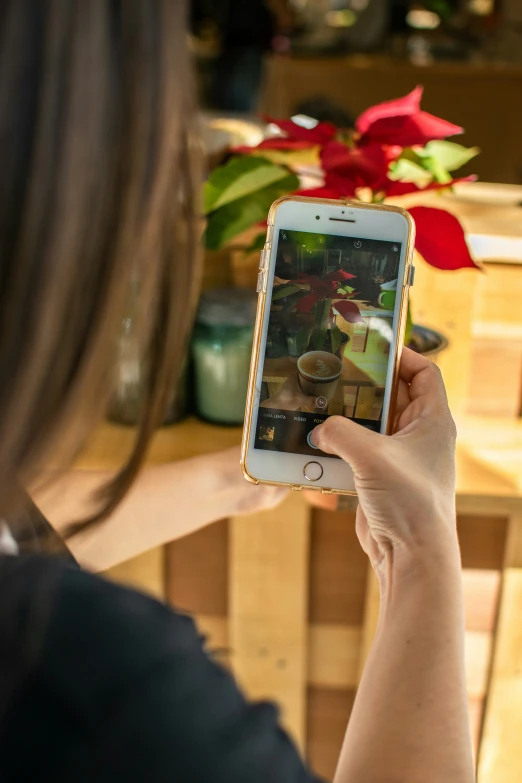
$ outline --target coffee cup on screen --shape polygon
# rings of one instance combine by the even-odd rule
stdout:
[[[322,397],[329,401],[334,396],[343,367],[342,361],[334,354],[323,351],[309,351],[299,358],[297,364],[299,385],[304,394],[309,396]]]

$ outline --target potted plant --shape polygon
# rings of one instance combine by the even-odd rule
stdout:
[[[340,315],[347,321],[352,323],[363,322],[358,305],[351,300],[357,293],[349,283],[355,276],[343,270],[337,270],[320,277],[303,274],[293,280],[275,286],[271,301],[285,300],[287,308],[302,316],[309,314],[313,315],[312,328],[308,330],[308,340],[301,353],[307,350],[325,350],[341,356],[341,352],[349,337],[339,329],[336,323],[336,316]]]
[[[454,173],[479,153],[478,148],[467,148],[447,139],[462,133],[463,129],[421,110],[422,89],[419,85],[407,96],[371,107],[359,116],[353,129],[338,128],[327,122],[318,122],[306,117],[279,120],[267,118],[276,133],[254,147],[238,147],[227,162],[213,171],[205,185],[205,210],[207,218],[206,245],[208,249],[219,249],[259,223],[260,229],[247,249],[261,248],[264,242],[266,218],[271,203],[280,196],[290,194],[337,199],[346,198],[376,203],[418,192],[449,189],[458,182],[475,180],[474,175],[455,179]],[[442,208],[415,206],[409,209],[417,225],[416,249],[426,262],[436,268],[448,271],[477,266],[470,253],[461,224],[455,216]],[[325,289],[324,294],[309,307],[315,316],[314,341],[320,342],[319,333],[329,332],[324,339],[336,340],[334,310],[339,307]],[[355,304],[350,302],[350,286],[344,285],[341,307],[354,313]],[[288,285],[301,287],[305,280],[292,280]],[[406,340],[411,339],[408,327]]]

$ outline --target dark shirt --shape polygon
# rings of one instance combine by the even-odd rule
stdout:
[[[268,703],[248,704],[228,673],[207,656],[192,620],[141,594],[110,584],[55,559],[38,555],[14,557],[0,555],[0,780],[4,783],[60,783],[65,780],[80,783],[274,783],[317,783],[317,779],[307,771],[291,741],[279,726],[276,708]]]

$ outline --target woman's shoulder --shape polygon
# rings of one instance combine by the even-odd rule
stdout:
[[[0,723],[0,747],[9,749],[0,753],[1,780],[57,780],[56,774],[42,775],[42,769],[60,769],[62,780],[139,783],[153,779],[158,783],[175,779],[235,783],[243,780],[294,783],[311,783],[316,780],[303,765],[293,745],[278,725],[276,708],[268,704],[248,704],[229,674],[206,656],[192,620],[157,601],[62,564],[37,557],[16,559],[0,558],[0,679],[22,682],[3,727]],[[14,661],[17,649],[25,651],[22,669]],[[6,607],[10,607],[10,627],[2,626],[2,612],[6,620]],[[23,778],[11,775],[23,763]],[[27,753],[27,736],[33,751]],[[4,653],[11,646],[11,656]]]
[[[54,558],[37,555],[18,557],[0,557],[0,636],[4,650],[10,643],[27,655],[35,656],[34,664],[61,667],[69,665],[74,668],[76,678],[81,680],[82,668],[88,668],[90,683],[96,674],[111,669],[111,683],[130,675],[135,676],[138,669],[193,646],[201,646],[194,624],[187,615],[175,612],[152,597],[115,584]]]

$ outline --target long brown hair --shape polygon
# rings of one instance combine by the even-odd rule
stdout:
[[[96,521],[115,507],[139,471],[153,430],[159,424],[178,374],[191,321],[196,288],[199,158],[192,78],[186,39],[186,3],[182,0],[2,0],[0,12],[0,517],[13,510],[19,487],[28,487],[43,468],[60,467],[76,453],[107,405],[117,336],[132,275],[139,275],[141,322],[148,345],[149,367],[145,401],[132,455],[105,490],[104,507],[91,521]]]

